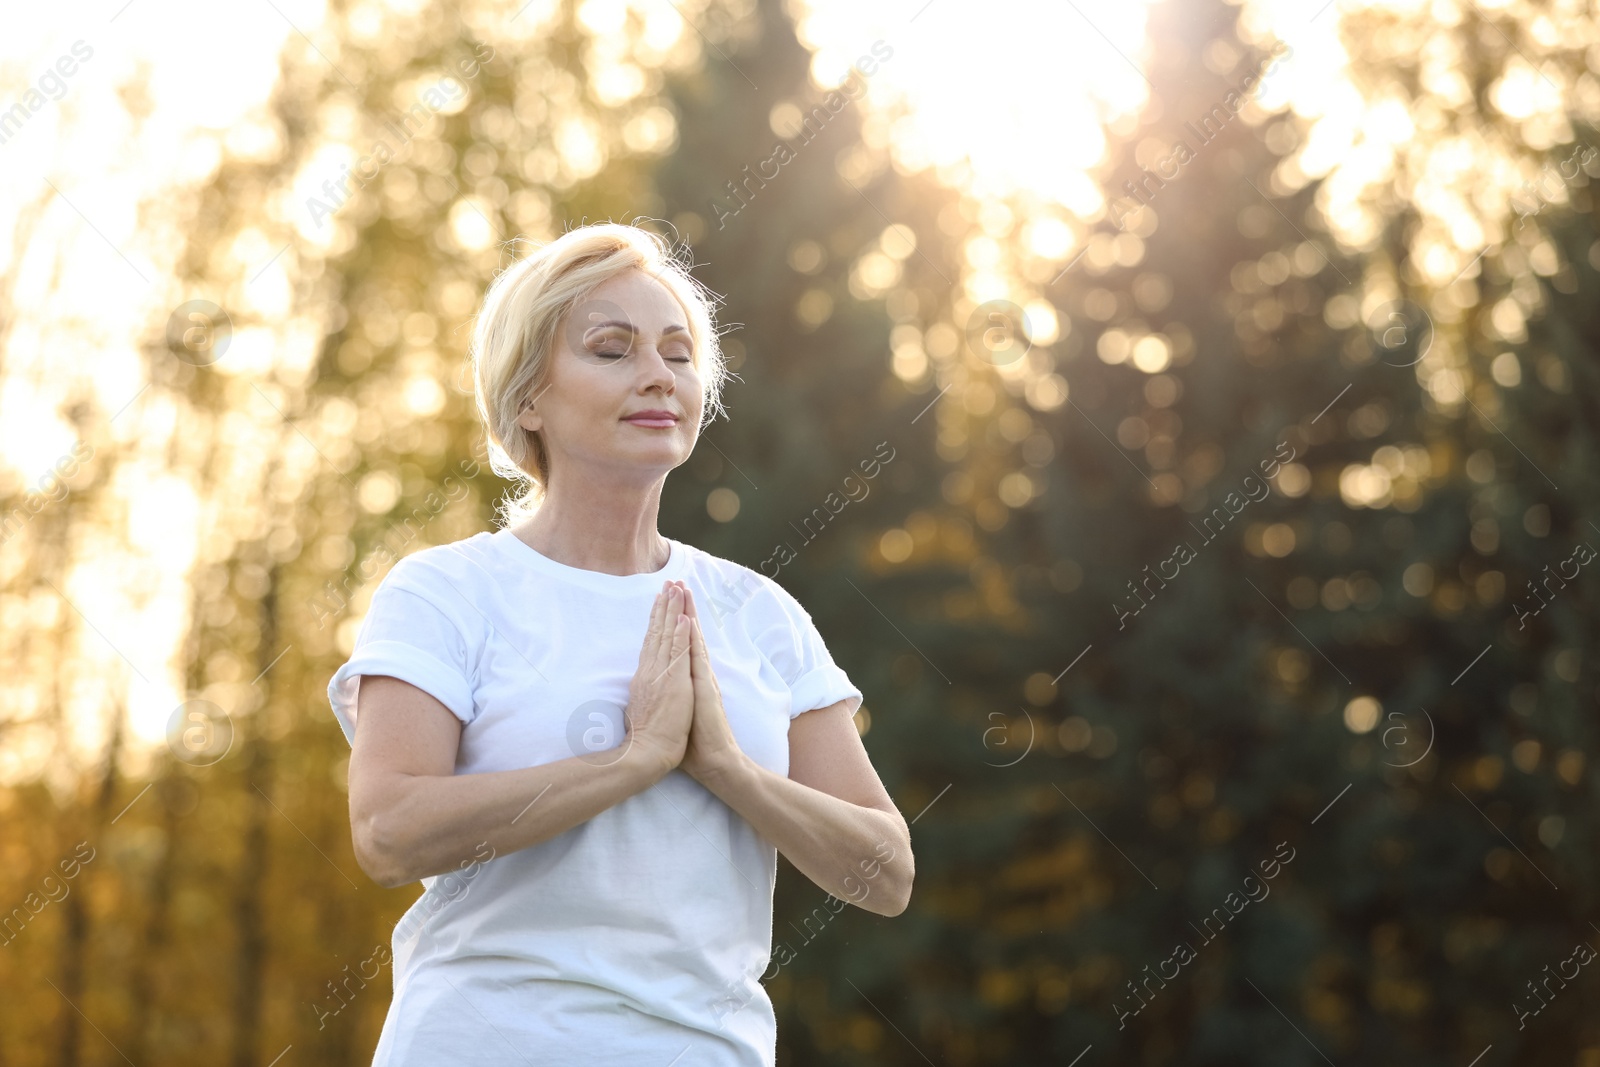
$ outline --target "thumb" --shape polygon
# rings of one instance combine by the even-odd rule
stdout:
[[[709,651],[704,639],[704,634],[699,624],[699,620],[696,618],[691,620],[693,628],[691,638],[693,650],[693,668],[696,682],[710,687],[713,691],[720,692],[709,656]]]
[[[697,687],[705,682],[708,671],[704,656],[704,647],[700,637],[697,620],[691,616],[689,626],[689,654],[691,675]]]

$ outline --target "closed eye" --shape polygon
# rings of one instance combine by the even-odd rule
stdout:
[[[618,359],[626,357],[629,353],[624,351],[596,351],[592,354],[598,357],[609,359]],[[671,362],[688,363],[692,363],[694,359],[690,356],[685,356],[681,357],[667,357],[667,361]]]

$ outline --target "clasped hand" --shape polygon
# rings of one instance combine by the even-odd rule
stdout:
[[[700,780],[733,762],[741,753],[728,723],[691,592],[683,582],[668,582],[655,600],[636,672],[630,686],[627,722],[630,743],[640,745],[663,758],[669,770],[676,768]]]

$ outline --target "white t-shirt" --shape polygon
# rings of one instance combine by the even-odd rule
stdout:
[[[557,837],[499,857],[485,843],[460,871],[421,879],[426,891],[396,925],[392,941],[395,990],[373,1060],[374,1067],[492,1064],[513,1067],[773,1067],[776,1019],[760,979],[770,960],[776,850],[743,818],[687,774],[678,770]],[[743,753],[778,775],[789,773],[788,728],[795,715],[847,699],[853,713],[863,696],[833,660],[808,614],[786,590],[765,575],[671,539],[669,563],[659,572],[619,576],[558,564],[503,529],[415,552],[397,562],[375,590],[351,657],[329,681],[329,701],[347,739],[353,741],[361,674],[399,677],[433,695],[463,721],[455,774],[524,768],[575,756],[608,763],[625,737],[622,715],[655,596],[666,579],[682,579],[693,590],[729,724]]]

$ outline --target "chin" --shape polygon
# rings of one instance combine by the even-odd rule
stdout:
[[[639,448],[627,450],[619,459],[644,467],[655,469],[670,469],[679,466],[688,459],[688,453],[683,449],[664,442],[652,448]]]

